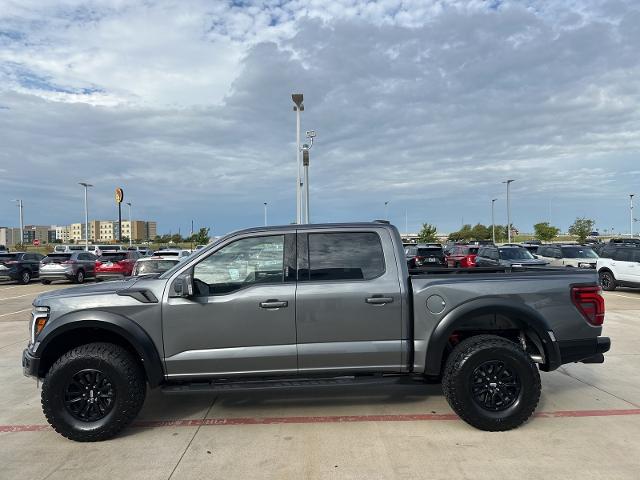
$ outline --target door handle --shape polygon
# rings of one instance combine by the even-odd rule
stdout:
[[[288,302],[286,301],[281,301],[273,299],[271,299],[260,303],[259,305],[261,308],[270,309],[275,309],[284,308],[288,306]]]
[[[372,297],[366,298],[366,303],[371,304],[378,305],[382,305],[393,302],[393,298],[391,297],[374,296]]]

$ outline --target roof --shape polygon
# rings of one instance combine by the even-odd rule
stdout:
[[[381,228],[379,227],[396,228],[392,225],[383,221],[374,221],[372,222],[331,223],[309,224],[294,224],[270,226],[253,227],[234,231],[229,233],[229,235],[234,235],[258,232],[281,231],[283,230],[288,231],[318,229],[360,228]]]

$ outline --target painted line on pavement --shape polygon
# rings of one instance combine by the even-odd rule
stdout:
[[[25,309],[9,313],[0,314],[0,318],[3,317],[12,315],[27,312],[33,310],[30,308],[26,308],[28,309]]]
[[[227,418],[194,419],[190,420],[142,421],[135,422],[132,426],[136,428],[192,427],[208,426],[266,425],[289,424],[357,423],[364,422],[401,422],[424,421],[456,421],[461,419],[456,414],[390,414],[388,415],[319,416],[279,417],[249,417]],[[607,410],[580,410],[539,412],[533,416],[540,418],[553,419],[564,418],[606,417],[615,416],[631,416],[640,415],[640,409],[611,409]],[[16,425],[0,425],[0,433],[33,432],[53,430],[47,424]]]
[[[608,295],[611,295],[619,297],[627,298],[631,299],[640,300],[640,296],[635,296],[637,297],[625,295],[614,293],[612,293],[608,292]]]

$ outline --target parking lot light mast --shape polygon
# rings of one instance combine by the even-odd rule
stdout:
[[[24,232],[23,211],[23,204],[22,200],[18,199],[14,199],[13,202],[15,202],[19,209],[19,214],[20,236],[20,244],[23,244],[24,240]],[[14,244],[19,243],[14,240]]]
[[[508,243],[511,243],[511,222],[510,199],[510,184],[516,180],[513,179],[508,179],[508,180],[501,182],[505,184],[506,184],[507,192],[507,227],[508,239]]]
[[[300,139],[300,112],[304,111],[303,98],[303,94],[299,93],[292,94],[292,99],[295,104],[293,109],[296,113],[296,156],[297,170],[296,193],[296,224],[302,224],[302,183]]]
[[[130,202],[125,202],[128,206],[129,214],[129,246],[132,246],[132,238],[133,234],[132,221],[132,203]]]
[[[78,183],[84,187],[84,196],[85,218],[85,250],[89,251],[88,250],[88,237],[89,233],[88,224],[88,187],[94,186],[85,182],[80,182]]]
[[[389,201],[385,201],[384,203],[385,209],[385,219],[387,222],[389,218],[388,213],[388,207]]]
[[[494,208],[495,202],[499,199],[495,198],[491,200],[491,211],[492,231],[492,240],[495,245],[496,240],[495,233],[495,221]]]
[[[631,194],[629,195],[630,199],[630,237],[633,238],[633,225],[634,221],[633,216],[633,200],[634,194]]]
[[[268,203],[266,202],[263,203],[264,207],[264,225],[267,226],[268,224],[268,220],[267,213]]]

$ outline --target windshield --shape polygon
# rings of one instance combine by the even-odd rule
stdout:
[[[562,247],[562,254],[564,258],[598,258],[598,256],[591,248],[571,247]]]
[[[166,272],[178,263],[180,263],[176,260],[149,260],[145,261],[136,263],[134,270],[133,275],[137,275]]]
[[[127,254],[123,252],[124,253],[114,252],[106,252],[97,259],[101,262],[118,262],[126,259],[127,258]]]
[[[11,260],[15,259],[17,256],[17,254],[9,253],[2,253],[4,254],[0,254],[0,262],[8,261]]]
[[[45,257],[42,262],[46,264],[55,263],[61,263],[70,259],[72,254],[68,253],[53,253]]]
[[[526,249],[517,247],[515,248],[503,248],[499,249],[501,259],[512,260],[531,260],[536,258]]]

